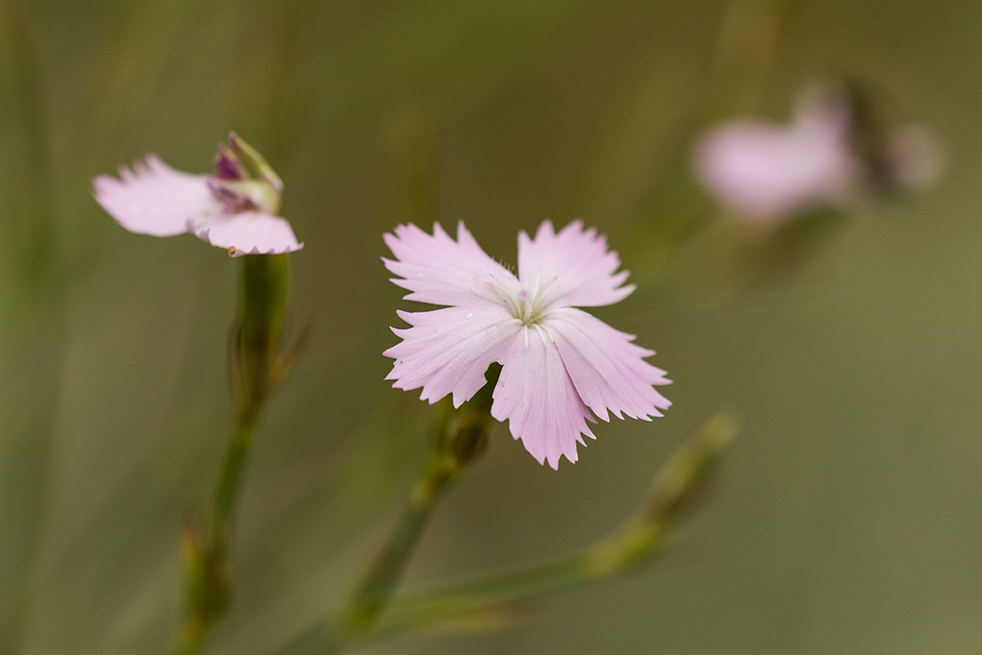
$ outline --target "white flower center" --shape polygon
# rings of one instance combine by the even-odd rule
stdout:
[[[525,286],[515,295],[508,293],[502,294],[507,307],[512,315],[526,326],[533,326],[541,324],[549,314],[551,307],[544,302],[544,294],[556,279],[551,280],[544,285],[538,278],[534,284]]]

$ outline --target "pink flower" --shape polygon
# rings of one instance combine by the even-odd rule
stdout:
[[[450,393],[457,408],[486,384],[485,371],[493,361],[503,365],[494,393],[491,415],[499,421],[509,420],[510,431],[538,461],[557,469],[561,455],[575,463],[582,434],[595,439],[585,420],[596,422],[590,412],[607,422],[610,414],[649,420],[671,404],[652,387],[670,383],[664,372],[644,360],[655,353],[633,344],[634,336],[620,332],[576,307],[613,305],[634,291],[633,285],[624,286],[628,272],[616,272],[620,264],[616,253],[608,251],[605,238],[576,220],[556,234],[551,221],[544,221],[532,240],[522,231],[518,239],[518,277],[485,254],[461,221],[456,242],[436,223],[432,236],[414,225],[402,225],[383,237],[396,259],[383,259],[388,270],[400,277],[391,281],[411,292],[404,298],[447,307],[419,313],[397,312],[411,327],[392,331],[403,340],[383,354],[396,360],[387,378],[404,391],[422,387],[421,399],[434,403]]]
[[[694,160],[695,175],[721,204],[746,220],[779,223],[809,210],[829,206],[838,206],[865,193],[919,190],[931,185],[938,177],[943,167],[943,154],[937,141],[930,132],[916,125],[898,125],[885,119],[880,102],[860,86],[832,86],[810,87],[797,101],[792,123],[784,125],[752,120],[737,120],[725,123],[709,131],[696,146]]]
[[[836,202],[846,196],[862,173],[862,165],[852,151],[850,140],[851,117],[846,106],[839,102],[817,102],[813,100],[801,103],[791,124],[787,126],[752,120],[737,120],[725,123],[707,133],[696,147],[694,164],[697,177],[719,202],[744,218],[761,221],[779,221],[815,207]]]
[[[131,232],[156,236],[169,236],[190,232],[210,244],[227,249],[232,256],[251,254],[276,254],[296,251],[303,247],[297,240],[289,223],[278,215],[282,183],[256,153],[233,134],[230,138],[232,149],[221,148],[217,159],[215,176],[189,174],[173,169],[153,154],[147,155],[145,164],[135,163],[132,170],[121,166],[119,179],[103,175],[94,179],[94,198],[118,223]],[[256,164],[260,171],[260,179],[249,178],[240,159]]]

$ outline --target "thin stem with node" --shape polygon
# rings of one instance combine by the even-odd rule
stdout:
[[[400,571],[411,550],[400,527],[354,597],[353,608],[371,608],[371,612],[344,613],[340,617],[330,616],[307,630],[275,655],[325,655],[403,632],[454,622],[486,627],[507,622],[522,604],[542,596],[623,575],[655,559],[667,549],[672,528],[709,486],[716,468],[737,430],[735,418],[719,414],[679,446],[660,471],[644,503],[624,526],[594,544],[566,556],[504,572],[494,572],[463,582],[454,582],[379,602],[375,590],[392,590],[384,582],[393,582],[398,578],[380,574]],[[414,524],[417,518],[410,509],[402,525]]]
[[[283,654],[297,655],[301,653],[335,653],[375,633],[377,623],[386,613],[386,609],[427,523],[440,499],[464,470],[484,452],[493,420],[490,415],[492,394],[502,367],[494,363],[487,373],[488,382],[473,398],[458,409],[452,409],[446,404],[441,406],[434,427],[431,449],[422,473],[411,491],[407,505],[394,531],[357,582],[353,591],[340,611],[311,628],[285,647]]]
[[[245,471],[258,423],[270,395],[282,380],[296,356],[299,346],[283,351],[282,345],[290,278],[288,254],[274,255],[247,255],[242,258],[240,311],[229,338],[229,375],[233,395],[235,423],[204,526],[190,521],[185,529],[183,550],[187,610],[180,634],[180,649],[188,653],[197,652],[208,631],[227,611],[234,585],[234,570],[231,553],[237,507],[242,493]]]

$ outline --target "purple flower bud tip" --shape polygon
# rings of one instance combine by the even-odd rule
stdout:
[[[220,144],[218,152],[214,161],[215,171],[215,178],[222,180],[244,180],[246,176],[233,152],[227,148],[224,144]]]

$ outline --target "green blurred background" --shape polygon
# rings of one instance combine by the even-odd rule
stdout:
[[[294,256],[293,323],[316,327],[309,349],[269,411],[255,449],[241,511],[240,584],[234,608],[209,641],[208,653],[264,653],[332,608],[393,521],[424,455],[425,404],[385,383],[396,308],[409,308],[381,265],[383,233],[400,221],[466,223],[490,254],[514,263],[516,233],[550,217],[559,225],[578,217],[606,233],[631,270],[646,264],[636,237],[645,204],[711,85],[730,6],[724,2],[400,0],[258,2],[3,0],[0,4],[0,653],[165,653],[178,611],[179,536],[183,519],[211,491],[229,430],[224,347],[235,304],[236,262],[192,237],[157,239],[125,233],[91,200],[91,178],[152,151],[179,169],[207,173],[217,143],[233,128],[261,151],[287,182],[285,213],[306,248]],[[982,456],[981,225],[980,4],[973,1],[839,0],[797,4],[764,81],[732,108],[783,118],[796,94],[812,80],[857,76],[874,84],[908,118],[931,126],[946,145],[948,170],[936,188],[914,199],[856,203],[835,235],[787,274],[752,285],[711,285],[698,238],[677,249],[671,272],[600,315],[659,352],[653,360],[676,381],[665,393],[675,404],[662,420],[603,423],[576,465],[542,468],[499,428],[488,452],[441,505],[408,573],[408,585],[544,557],[590,543],[631,515],[669,450],[719,408],[740,413],[744,428],[715,493],[687,524],[672,554],[636,575],[546,599],[510,631],[409,636],[364,649],[367,653],[796,654],[959,652],[982,643]]]

